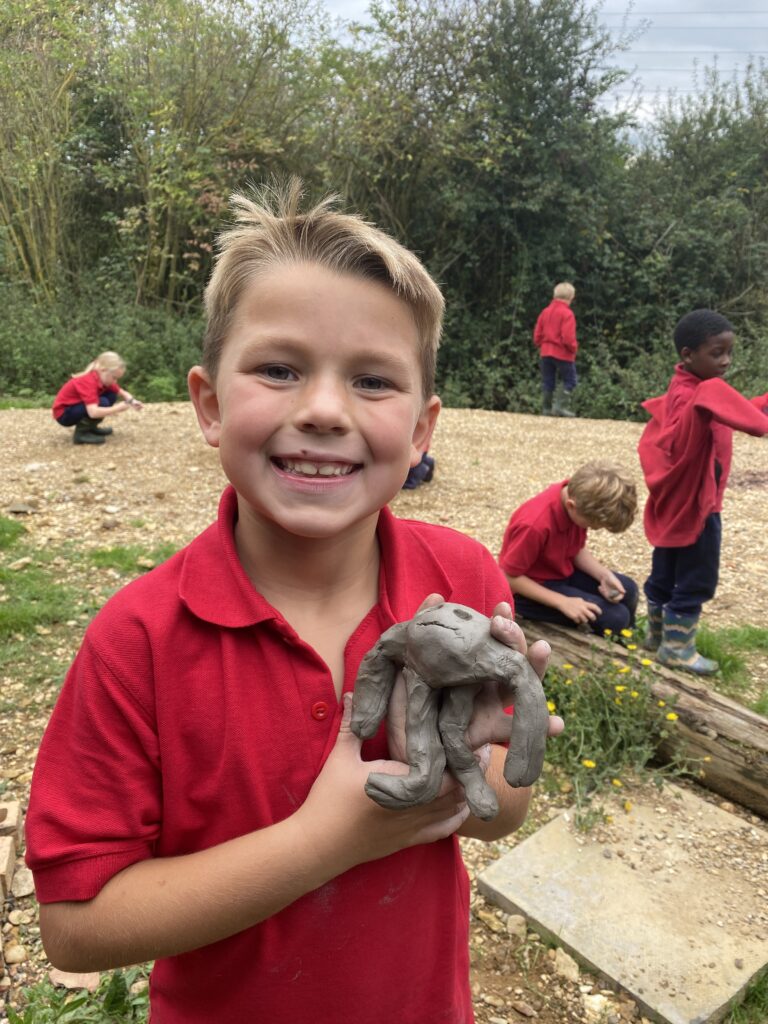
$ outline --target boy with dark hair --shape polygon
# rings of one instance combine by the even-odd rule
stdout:
[[[582,466],[567,480],[558,482],[524,503],[512,514],[504,535],[499,561],[514,594],[518,614],[529,619],[566,625],[587,625],[595,633],[618,632],[633,625],[639,590],[633,580],[604,566],[586,547],[587,530],[605,528],[614,533],[621,533],[630,526],[636,513],[637,499],[634,481],[623,469],[607,462],[593,462]]]
[[[723,315],[708,309],[697,309],[682,317],[674,331],[674,344],[680,358],[665,395],[642,403],[651,416],[640,439],[638,450],[649,493],[644,516],[645,533],[653,549],[652,568],[644,587],[648,605],[648,634],[645,645],[663,664],[707,676],[718,670],[718,663],[697,653],[695,637],[703,604],[714,596],[718,580],[721,539],[721,510],[731,464],[733,430],[739,430],[757,437],[768,433],[768,393],[748,400],[723,380],[730,365],[734,346],[734,328]]]
[[[542,410],[544,414],[568,417],[575,416],[572,406],[572,395],[577,383],[575,360],[578,349],[576,334],[576,320],[571,306],[575,296],[575,288],[570,282],[560,282],[554,286],[552,301],[538,316],[533,335],[534,344],[540,351],[540,361],[543,399]],[[562,382],[562,396],[558,395],[553,408],[553,399],[558,379]]]
[[[468,975],[468,886],[456,833],[492,839],[518,827],[526,815],[530,791],[506,786],[502,774],[510,719],[497,698],[488,721],[479,709],[467,735],[473,749],[490,743],[488,775],[502,807],[490,824],[470,817],[462,789],[447,775],[435,801],[398,812],[380,808],[363,791],[370,771],[408,774],[395,708],[389,724],[363,746],[350,730],[350,699],[360,660],[391,624],[410,619],[431,592],[491,614],[493,636],[525,652],[523,633],[510,620],[509,589],[488,551],[453,530],[395,518],[386,507],[429,444],[440,406],[432,386],[443,304],[439,290],[414,255],[360,218],[334,212],[327,201],[302,214],[296,183],[274,197],[234,198],[239,223],[223,235],[215,269],[205,295],[208,323],[202,363],[189,372],[189,390],[203,435],[218,452],[230,483],[221,500],[218,521],[169,561],[115,594],[91,623],[46,731],[35,770],[27,825],[28,861],[35,874],[42,939],[54,964],[73,972],[152,960],[152,1024],[325,1021],[329,1024],[469,1024],[473,1020]],[[532,645],[531,663],[543,675],[548,646]]]

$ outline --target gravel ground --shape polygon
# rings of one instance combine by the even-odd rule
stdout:
[[[116,419],[114,436],[102,447],[72,446],[71,433],[57,427],[46,410],[0,411],[3,444],[0,454],[0,514],[20,516],[36,547],[75,541],[83,548],[137,544],[148,550],[163,542],[184,544],[213,519],[224,480],[214,451],[205,446],[188,403],[158,404]],[[635,474],[643,501],[645,493],[635,449],[642,425],[624,422],[556,419],[484,411],[447,409],[442,412],[432,451],[438,465],[432,484],[397,496],[392,506],[397,514],[448,525],[473,535],[497,553],[509,514],[519,504],[589,459],[600,457],[620,462]],[[530,933],[515,937],[516,924],[473,894],[472,946],[473,982],[478,1024],[509,1024],[533,1017],[544,1024],[578,1024],[589,1019],[587,1005],[603,1005],[604,1020],[632,1020],[638,1016],[633,1005],[603,991],[595,980],[585,975],[571,981],[559,972],[562,964]],[[721,581],[716,599],[706,609],[707,622],[716,627],[768,622],[765,516],[768,481],[768,443],[736,434],[734,467],[724,510],[724,541]],[[26,806],[30,773],[37,745],[59,680],[53,678],[31,699],[16,678],[2,679],[3,695],[13,709],[0,712],[0,771],[10,794]],[[26,957],[0,974],[0,1021],[5,1020],[3,1000],[19,1005],[25,987],[47,974],[49,967],[39,944],[34,897],[28,894],[7,899],[1,918],[5,949],[21,945]],[[624,535],[592,534],[591,547],[598,557],[641,581],[648,572],[650,553],[639,519]],[[518,836],[499,844],[463,843],[471,876],[512,846]],[[78,581],[100,600],[122,582],[113,571],[92,574]],[[531,828],[558,812],[563,803],[538,790],[533,801]],[[78,645],[83,623],[73,617],[69,639],[55,638],[55,655],[68,658]],[[768,665],[757,659],[750,668],[763,681]]]

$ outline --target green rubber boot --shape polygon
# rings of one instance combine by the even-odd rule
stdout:
[[[573,393],[569,391],[562,391],[557,394],[554,407],[554,416],[573,418],[577,414],[572,410]]]
[[[718,663],[699,654],[696,648],[695,640],[699,619],[698,615],[678,615],[665,609],[663,613],[662,632],[662,641],[656,653],[656,659],[665,666],[690,672],[697,675],[708,676],[718,671],[719,667]]]
[[[91,433],[101,436],[110,436],[113,432],[113,428],[108,426],[102,426],[102,420],[89,417],[85,417],[85,421],[90,425],[89,429]]]
[[[542,396],[542,415],[549,416],[553,415],[553,391],[543,391]]]
[[[90,445],[105,444],[105,437],[97,434],[92,431],[90,424],[90,419],[86,418],[76,424],[74,430],[73,443],[77,445],[88,444]]]
[[[663,607],[648,602],[647,609],[647,632],[642,644],[643,649],[654,652],[657,651],[662,642],[663,626]]]

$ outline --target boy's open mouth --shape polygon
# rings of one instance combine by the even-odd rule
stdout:
[[[306,460],[283,459],[275,457],[272,461],[277,467],[286,472],[302,476],[340,477],[349,475],[360,466],[351,463],[329,462],[317,462]]]

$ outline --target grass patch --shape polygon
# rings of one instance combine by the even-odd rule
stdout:
[[[751,625],[713,630],[702,624],[697,634],[697,650],[706,657],[715,659],[720,664],[720,671],[716,677],[713,684],[718,691],[737,700],[741,700],[745,694],[755,687],[750,677],[744,655],[764,651],[768,652],[768,629]],[[768,690],[764,690],[756,700],[747,703],[753,710],[765,715],[768,711]]]
[[[87,559],[96,567],[113,569],[123,573],[132,574],[152,568],[171,557],[178,549],[168,542],[150,550],[136,545],[122,546],[95,550],[87,552]]]
[[[11,547],[26,532],[26,528],[19,522],[16,519],[0,516],[0,550],[5,550]]]
[[[148,969],[142,966],[116,971],[104,976],[96,992],[90,993],[85,990],[71,991],[55,987],[47,980],[27,989],[25,993],[26,1004],[20,1013],[7,1008],[9,1024],[144,1024],[148,1015],[148,991],[146,984]]]
[[[0,566],[0,637],[6,638],[14,634],[27,634],[31,632],[44,630],[51,625],[61,623],[71,618],[76,601],[76,594],[68,588],[51,582],[49,574],[32,562],[14,570],[7,566]]]

